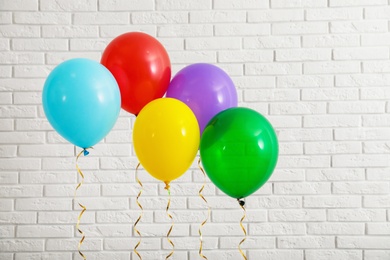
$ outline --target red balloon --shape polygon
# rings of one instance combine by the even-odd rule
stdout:
[[[121,35],[112,40],[103,52],[101,62],[114,76],[119,86],[121,95],[121,105],[123,109],[133,114],[137,115],[143,107],[151,101],[155,99],[163,97],[169,85],[171,76],[171,66],[169,57],[163,45],[153,37],[147,34],[139,32],[129,32]]]

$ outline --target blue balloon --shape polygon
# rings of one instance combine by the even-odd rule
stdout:
[[[45,82],[42,95],[42,101],[45,114],[48,120],[52,126],[60,135],[73,144],[82,148],[89,148],[101,141],[110,131],[118,118],[121,106],[121,101],[119,88],[115,79],[108,69],[99,63],[88,59],[79,58],[66,61],[58,65],[49,75]]]

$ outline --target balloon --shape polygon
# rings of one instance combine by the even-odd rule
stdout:
[[[42,95],[42,101],[45,114],[48,120],[52,126],[60,135],[73,144],[82,148],[88,148],[94,145],[103,139],[113,127],[119,115],[120,109],[120,95],[119,88],[112,74],[103,66],[97,62],[87,59],[71,59],[60,64],[51,72],[45,82]]]
[[[122,108],[131,113],[137,115],[144,106],[151,101],[157,98],[161,98],[165,94],[169,84],[171,76],[171,66],[169,56],[161,43],[151,36],[147,34],[139,32],[131,32],[120,35],[110,42],[104,51],[100,62],[111,71],[118,83],[120,89],[122,101]]]
[[[199,145],[199,127],[195,116],[189,107],[182,102],[178,100],[170,98],[160,98],[151,102],[144,107],[136,118],[133,130],[133,143],[136,155],[143,166],[152,176],[164,182],[169,186],[169,182],[181,176],[191,165],[197,153]]]
[[[207,125],[201,138],[200,147],[200,155],[205,171],[213,183],[221,190],[228,195],[234,198],[240,199],[248,196],[260,188],[270,177],[276,165],[278,154],[278,143],[276,135],[273,128],[266,118],[257,112],[248,108],[231,108],[217,114]]]
[[[167,91],[167,97],[177,98],[187,104],[192,110],[196,116],[199,124],[201,135],[205,127],[213,116],[226,109],[237,106],[237,93],[233,82],[226,72],[213,64],[197,63],[188,66],[179,71],[172,80]]]

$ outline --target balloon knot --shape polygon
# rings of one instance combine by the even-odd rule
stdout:
[[[170,186],[169,184],[171,183],[169,181],[165,181],[167,182],[164,182],[166,186],[165,187],[164,189],[168,190],[169,192]]]
[[[243,207],[245,205],[245,201],[241,198],[238,198],[237,200],[239,204],[239,205]]]
[[[86,149],[84,149],[83,152],[84,156],[88,156],[89,155],[89,151]]]

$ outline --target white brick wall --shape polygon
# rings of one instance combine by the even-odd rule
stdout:
[[[79,151],[53,131],[45,118],[41,104],[41,92],[45,78],[56,65],[67,59],[82,57],[98,60],[107,43],[120,34],[131,31],[143,31],[156,37],[168,50],[174,73],[186,65],[198,62],[214,63],[227,71],[236,84],[240,105],[255,109],[269,118],[278,133],[280,144],[279,164],[269,182],[247,200],[247,219],[244,223],[250,238],[242,245],[250,260],[390,260],[390,1],[386,0],[164,0],[0,0],[0,260],[81,259],[77,252],[77,245],[80,238],[75,226],[80,209],[73,199],[73,192],[79,178],[75,169],[75,155]],[[132,251],[138,240],[131,227],[140,214],[135,198],[139,190],[133,175],[137,162],[130,138],[135,117],[123,111],[114,129],[89,155],[81,158],[80,165],[85,175],[85,184],[79,189],[78,198],[88,209],[82,218],[81,228],[87,235],[81,249],[88,259],[139,259]],[[183,177],[171,184],[173,195],[171,209],[176,224],[171,237],[177,248],[172,259],[189,260],[200,259],[198,229],[206,214],[205,205],[197,193],[204,181],[195,161]],[[243,259],[236,248],[243,235],[239,225],[242,212],[236,202],[225,195],[208,182],[204,194],[212,208],[211,219],[204,228],[204,253],[210,260]],[[143,259],[164,259],[171,247],[164,237],[171,223],[164,212],[168,196],[162,185],[141,170],[139,175],[146,189],[140,199],[145,211],[139,229],[144,238],[139,249]]]

